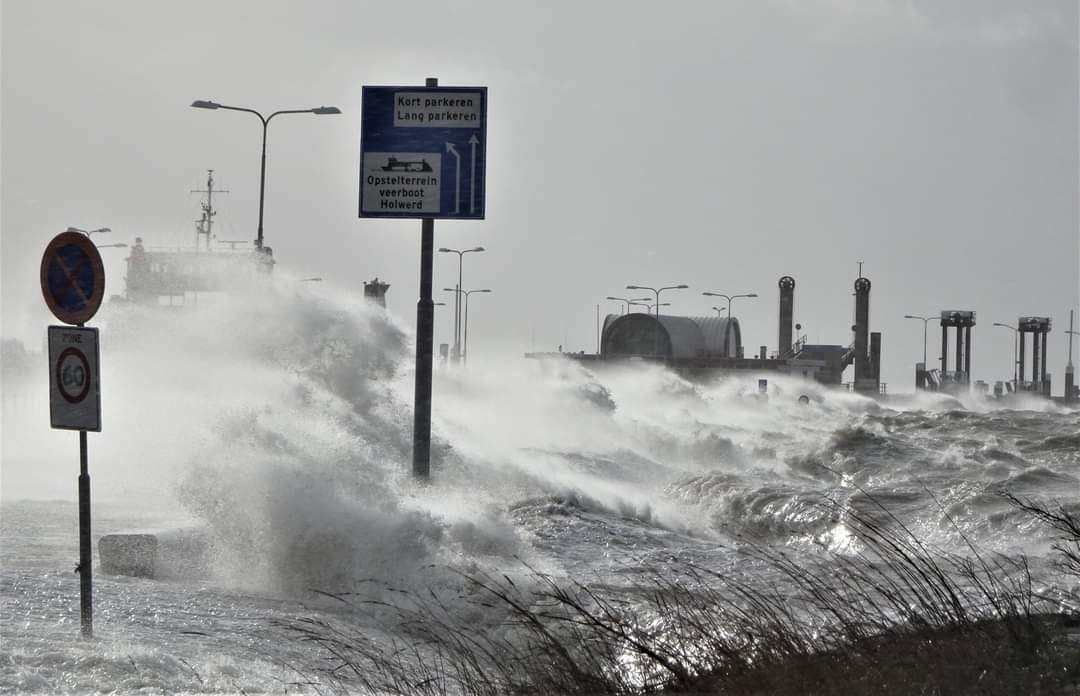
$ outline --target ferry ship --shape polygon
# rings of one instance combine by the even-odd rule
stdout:
[[[133,302],[174,306],[197,302],[200,293],[233,291],[251,284],[259,277],[272,272],[275,262],[272,249],[267,246],[257,247],[247,240],[220,240],[213,233],[213,224],[216,213],[213,207],[213,195],[224,191],[214,191],[213,170],[208,170],[207,188],[197,192],[206,194],[201,217],[195,224],[195,247],[145,247],[142,237],[137,237],[127,258],[126,299]]]

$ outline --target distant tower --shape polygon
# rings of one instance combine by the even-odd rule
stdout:
[[[795,280],[790,276],[785,275],[778,280],[779,293],[779,332],[778,355],[781,360],[792,357],[793,351],[793,339],[792,335],[793,319],[793,311]]]
[[[364,295],[367,300],[375,303],[384,308],[386,307],[385,297],[387,290],[390,286],[388,283],[381,282],[376,276],[373,280],[364,283]]]
[[[856,299],[855,314],[855,391],[875,394],[880,390],[875,376],[870,352],[869,319],[869,310],[871,282],[868,278],[860,276],[854,283],[854,287]]]

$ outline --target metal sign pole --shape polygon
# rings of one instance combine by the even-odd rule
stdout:
[[[92,566],[91,521],[90,478],[88,471],[87,431],[79,430],[80,452],[80,474],[78,479],[80,559],[77,571],[80,575],[80,601],[81,631],[83,638],[93,638]]]
[[[417,307],[417,322],[413,449],[413,477],[427,481],[430,471],[430,454],[434,309],[432,294],[434,239],[434,218],[423,218],[422,224],[420,279],[420,296]],[[427,78],[426,87],[437,87],[437,78]]]
[[[84,325],[97,311],[104,296],[105,276],[100,253],[87,236],[70,229],[54,237],[47,246],[40,266],[40,282],[46,305],[60,321],[79,328],[49,327],[50,425],[54,428],[79,431],[80,473],[78,478],[79,538],[79,562],[75,569],[80,576],[80,605],[81,635],[85,640],[93,637],[92,564],[90,478],[88,471],[87,431],[101,431],[100,404],[99,347],[97,330]]]
[[[425,481],[430,474],[434,306],[432,288],[435,219],[485,219],[486,114],[487,87],[440,87],[437,78],[427,78],[425,86],[364,86],[362,94],[359,217],[421,219],[420,295],[417,307],[413,448],[413,477]],[[460,310],[455,310],[455,350],[461,350]],[[460,287],[454,304],[460,308]]]

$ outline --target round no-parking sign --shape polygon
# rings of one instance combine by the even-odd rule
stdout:
[[[48,245],[43,256],[40,269],[40,282],[46,304],[58,319],[66,324],[81,325],[88,321],[97,311],[104,296],[105,284],[105,275],[100,253],[89,237],[79,232],[68,231],[58,234]]]

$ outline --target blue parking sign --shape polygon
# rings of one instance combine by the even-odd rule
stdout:
[[[359,217],[483,219],[485,215],[486,113],[487,87],[468,87],[364,86],[363,91]]]

